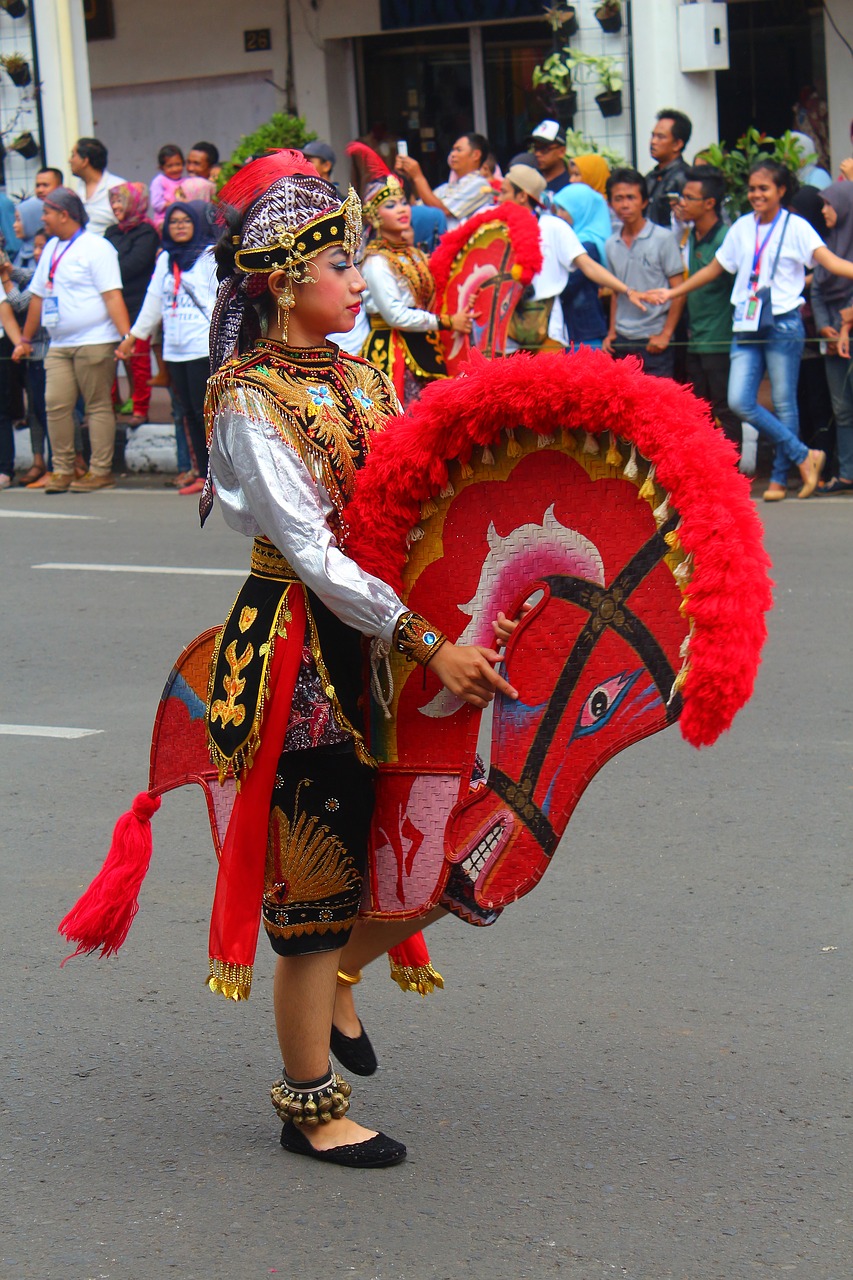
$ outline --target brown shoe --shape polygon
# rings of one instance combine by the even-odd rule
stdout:
[[[71,492],[80,493],[87,493],[115,487],[115,478],[111,473],[105,474],[96,474],[89,471],[83,477],[73,480],[68,487]]]
[[[763,494],[763,501],[768,502],[779,502],[784,500],[787,495],[787,491],[785,487],[779,486],[767,488]]]
[[[800,500],[810,497],[816,488],[826,461],[826,453],[821,450],[810,449],[807,457],[799,468],[801,476],[804,482],[797,495]]]
[[[50,471],[47,476],[47,482],[44,486],[45,493],[63,493],[69,490],[74,479],[73,473],[61,473],[54,471]]]

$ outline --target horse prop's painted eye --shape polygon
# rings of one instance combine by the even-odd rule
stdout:
[[[579,713],[572,736],[573,739],[596,732],[609,721],[640,674],[640,670],[632,672],[623,672],[599,683],[588,695]]]

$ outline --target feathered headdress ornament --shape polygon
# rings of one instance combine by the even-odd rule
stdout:
[[[355,141],[348,144],[347,151],[353,161],[362,195],[364,216],[375,228],[378,224],[378,209],[385,200],[392,198],[401,198],[405,193],[401,182],[389,169],[378,153],[363,143]]]

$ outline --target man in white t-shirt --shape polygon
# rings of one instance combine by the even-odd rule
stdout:
[[[51,343],[45,361],[48,431],[53,454],[53,468],[44,492],[88,492],[113,487],[112,462],[115,443],[115,419],[112,402],[112,387],[115,375],[115,346],[131,327],[122,292],[118,255],[110,243],[87,229],[88,217],[79,196],[67,188],[59,187],[44,199],[43,220],[49,238],[29,287],[32,295],[21,338],[12,356],[17,361],[30,355],[33,337],[42,324],[49,331]],[[81,478],[74,480],[74,407],[81,394],[85,403],[91,446],[90,470]]]
[[[77,180],[77,192],[89,218],[88,231],[102,236],[109,225],[115,224],[116,220],[109,201],[109,191],[112,187],[124,183],[125,179],[107,170],[108,153],[106,147],[97,139],[84,137],[77,140],[71,152],[70,159],[71,172]]]

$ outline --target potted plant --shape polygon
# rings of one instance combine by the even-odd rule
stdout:
[[[0,63],[16,86],[23,87],[31,83],[31,74],[29,65],[21,55],[17,54],[0,56]]]
[[[596,78],[602,89],[595,99],[603,116],[608,117],[619,116],[622,112],[622,102],[621,91],[623,83],[620,60],[607,55],[600,56],[581,52],[568,54],[565,60],[571,73],[579,68],[587,68]]]
[[[731,151],[722,143],[714,143],[705,148],[703,155],[707,163],[720,170],[726,178],[727,192],[725,207],[732,220],[751,209],[748,198],[748,173],[752,165],[760,160],[765,159],[784,164],[794,172],[809,157],[802,155],[800,145],[789,131],[777,138],[751,127],[739,138]]]
[[[595,16],[603,31],[607,33],[616,33],[620,31],[622,26],[622,7],[621,0],[604,0],[595,8]]]
[[[544,15],[555,36],[561,34],[567,38],[571,37],[577,34],[579,27],[576,9],[573,5],[559,3],[559,0],[550,7],[545,6]]]
[[[10,16],[14,18],[22,17],[27,12],[27,6],[24,0],[0,0],[0,7]]]
[[[11,149],[18,153],[23,159],[31,159],[36,157],[39,153],[39,145],[37,141],[33,136],[31,132],[27,131],[17,136],[10,145]]]
[[[541,66],[536,66],[533,71],[532,82],[534,87],[548,86],[551,90],[555,111],[563,120],[572,118],[576,112],[578,104],[577,95],[572,83],[572,65],[574,57],[567,47],[550,55]]]

